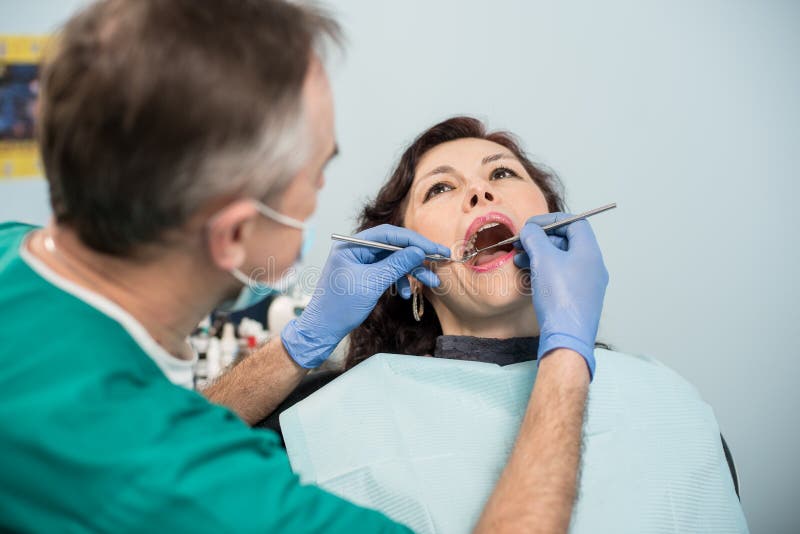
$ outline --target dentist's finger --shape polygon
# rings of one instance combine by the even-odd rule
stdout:
[[[377,269],[377,271],[382,273],[381,277],[387,281],[385,289],[402,277],[410,273],[415,269],[421,266],[425,258],[425,253],[420,248],[413,246],[394,252],[386,258],[374,264],[371,269]]]
[[[440,279],[434,272],[429,269],[425,267],[419,267],[414,269],[410,274],[425,285],[429,287],[438,287],[441,283]]]
[[[398,294],[404,299],[407,300],[411,298],[412,292],[408,278],[405,275],[397,280],[396,285],[398,290]]]
[[[560,236],[556,235],[548,235],[550,242],[557,248],[563,251],[567,251],[569,243],[566,239]]]
[[[436,243],[409,229],[387,224],[383,224],[363,231],[357,234],[356,237],[403,247],[415,246],[420,248],[427,254],[440,254],[444,256],[449,257],[451,253],[450,249],[443,245]]]
[[[513,261],[516,266],[521,269],[530,269],[530,258],[527,253],[523,251],[524,252],[520,252],[514,256]]]
[[[564,251],[568,250],[568,241],[564,237],[556,235],[547,235],[551,243],[556,247]],[[514,247],[519,250],[524,250],[521,240],[513,242]]]

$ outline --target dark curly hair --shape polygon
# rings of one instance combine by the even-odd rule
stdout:
[[[543,193],[550,211],[564,211],[563,190],[560,181],[554,173],[532,162],[525,154],[515,136],[507,132],[489,132],[483,122],[471,117],[460,116],[448,119],[430,128],[417,137],[405,151],[394,170],[373,201],[365,205],[358,219],[358,232],[385,223],[404,227],[403,216],[406,198],[412,184],[419,160],[432,148],[443,143],[464,138],[476,138],[490,141],[505,147],[515,155]],[[388,290],[379,300],[369,317],[350,334],[350,342],[345,365],[348,369],[374,354],[383,352],[419,355],[433,353],[437,336],[442,334],[441,325],[429,302],[420,323],[413,319],[409,303],[398,295],[396,291]]]

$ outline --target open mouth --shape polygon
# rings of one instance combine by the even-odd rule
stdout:
[[[465,254],[488,247],[513,236],[513,231],[508,225],[501,221],[490,221],[480,226],[475,233],[473,233],[467,242],[465,249]],[[505,256],[514,249],[513,244],[509,243],[501,246],[495,247],[480,253],[474,258],[468,262],[476,267],[485,266]]]

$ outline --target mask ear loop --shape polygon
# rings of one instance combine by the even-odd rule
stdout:
[[[253,288],[251,284],[252,280],[251,277],[246,276],[242,271],[237,268],[232,268],[229,272],[244,286]]]
[[[279,223],[303,231],[303,240],[300,253],[299,261],[303,261],[307,256],[313,244],[314,238],[314,229],[312,225],[281,213],[268,206],[262,202],[254,200],[255,206],[262,215]]]
[[[264,216],[287,226],[301,230],[305,230],[308,225],[304,222],[279,212],[271,208],[262,202],[254,201],[257,209]]]
[[[271,288],[255,279],[251,276],[248,276],[237,267],[227,271],[245,287],[260,294],[267,295],[272,292]],[[268,218],[281,219],[287,219],[287,221],[279,220],[280,223],[289,225],[294,228],[298,228],[298,224],[302,225],[302,222],[279,213],[265,205],[259,201],[252,199],[252,201],[259,213]],[[205,223],[204,227],[207,237],[210,233],[211,227],[218,217],[220,213],[215,213]]]
[[[274,285],[261,282],[254,276],[258,269],[254,271],[252,275],[248,276],[238,268],[234,268],[228,271],[242,286],[239,296],[236,300],[230,303],[223,303],[221,308],[226,308],[229,312],[242,310],[270,295],[276,293],[285,293],[292,288],[297,278],[296,268],[294,266]],[[303,222],[278,212],[255,199],[249,199],[259,213],[263,216],[290,227],[301,230],[304,234],[308,232],[308,225]],[[206,234],[210,236],[210,229],[219,214],[213,214],[204,226]],[[252,299],[253,294],[263,298],[260,299]]]

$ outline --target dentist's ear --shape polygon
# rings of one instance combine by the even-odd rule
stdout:
[[[208,248],[211,260],[220,270],[229,271],[235,268],[240,268],[246,259],[247,251],[245,244],[252,233],[259,214],[253,202],[246,199],[241,199],[233,202],[220,210],[210,218],[207,224]]]

